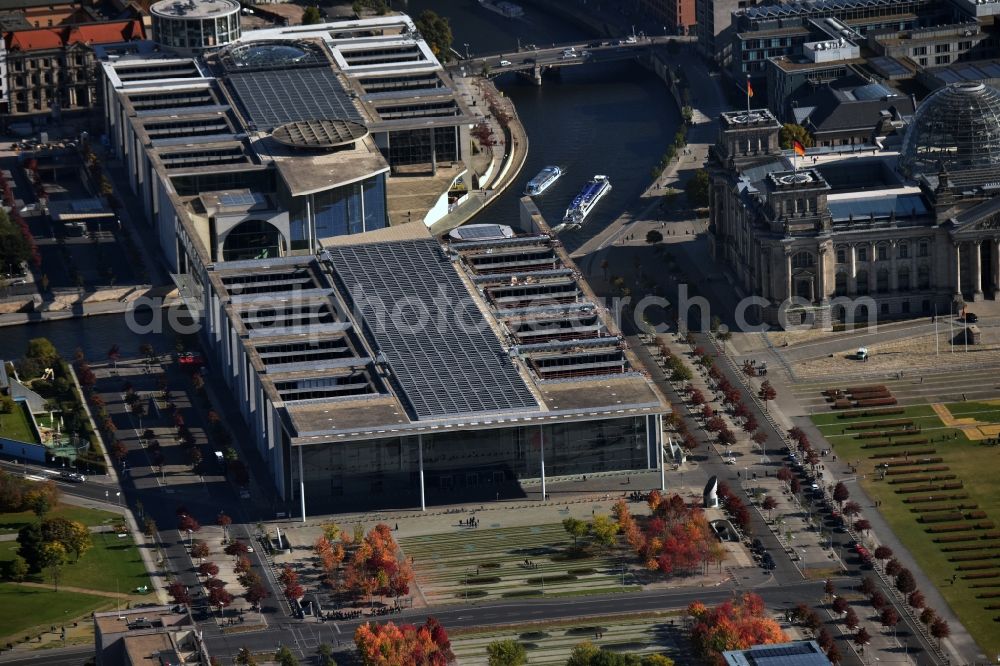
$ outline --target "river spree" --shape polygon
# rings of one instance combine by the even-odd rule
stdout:
[[[518,202],[526,182],[548,164],[558,165],[567,173],[535,201],[552,226],[560,221],[568,204],[593,174],[608,174],[613,188],[588,217],[581,231],[565,233],[564,242],[573,250],[617,217],[651,183],[651,172],[675,135],[681,117],[664,83],[633,61],[567,67],[538,87],[511,73],[496,79],[497,87],[512,99],[529,138],[529,157],[518,181],[472,221],[497,224],[518,219]],[[511,20],[480,7],[476,0],[411,0],[393,3],[394,8],[409,12],[414,18],[428,8],[448,17],[452,27],[455,49],[464,54],[467,43],[471,54],[517,50],[517,44],[547,44],[588,39],[592,36],[561,20],[525,5],[525,17]]]

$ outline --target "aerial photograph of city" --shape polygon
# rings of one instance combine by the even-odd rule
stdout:
[[[317,0],[0,0],[0,666],[984,666],[1000,661],[1000,410],[1000,0]]]

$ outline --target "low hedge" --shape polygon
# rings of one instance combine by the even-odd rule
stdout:
[[[493,576],[481,576],[477,577],[471,577],[466,579],[466,583],[470,585],[476,585],[493,584],[501,582],[501,578]]]
[[[902,502],[911,504],[935,501],[964,499],[968,498],[968,493],[961,493],[939,495],[930,495],[904,498]]]
[[[971,553],[973,554],[957,555],[951,556],[947,558],[949,562],[971,562],[995,559],[1000,558],[1000,554],[996,553]]]
[[[987,513],[981,510],[977,510],[975,511],[971,511],[965,514],[965,518],[971,520],[983,519],[987,518]]]
[[[988,572],[966,573],[960,577],[964,580],[979,580],[984,579],[995,578],[1000,577],[1000,572],[992,571],[994,572]]]
[[[923,514],[924,513],[930,513],[942,511],[953,511],[962,509],[961,505],[955,504],[949,504],[945,505],[936,505],[920,507],[914,507],[910,509],[911,513]]]
[[[986,544],[982,545],[947,547],[939,549],[945,553],[962,552],[991,549],[1000,547],[1000,544]]]
[[[915,421],[908,419],[893,419],[847,425],[847,430],[862,430],[868,428],[878,428],[904,426],[912,425]]]
[[[994,582],[990,582],[988,583],[974,583],[970,584],[970,588],[981,589],[997,588],[1000,587],[1000,583]]]
[[[879,442],[873,442],[861,445],[861,449],[887,448],[892,447],[909,446],[920,445],[929,443],[928,438],[920,438],[918,439],[912,439],[891,441]],[[897,456],[902,454],[896,454]]]
[[[996,563],[982,563],[980,564],[961,564],[956,567],[956,571],[968,571],[991,570],[996,570]]]
[[[990,592],[988,593],[977,593],[976,598],[984,599],[995,598],[1000,597],[1000,592]],[[988,610],[992,606],[987,606]],[[992,607],[995,608],[997,607]]]
[[[867,458],[872,459],[897,458],[900,456],[913,456],[931,454],[936,453],[936,449],[931,448],[929,449],[917,449],[905,451],[901,453],[897,452],[883,452],[870,454]],[[939,463],[944,460],[941,458],[927,458],[915,461],[911,461],[906,459],[900,460],[891,460],[884,463],[891,467],[895,465],[905,465],[920,464]]]
[[[960,481],[958,482],[942,484],[941,487],[942,490],[954,490],[961,489],[965,486],[963,482]]]
[[[871,439],[881,437],[891,438],[894,437],[916,434],[920,434],[921,430],[918,426],[917,428],[879,431],[867,431],[858,433],[853,437],[856,439]]]
[[[964,535],[948,535],[935,537],[933,540],[934,543],[953,543],[969,541],[975,541],[978,537],[974,535],[966,534]]]
[[[897,494],[907,494],[923,492],[929,492],[943,490],[942,486],[930,484],[926,485],[904,488],[899,488],[894,491]]]
[[[834,409],[849,409],[855,406],[850,400],[844,399],[838,399],[833,402],[832,407]]]
[[[963,514],[959,512],[949,512],[945,513],[939,513],[922,515],[918,518],[918,522],[925,523],[945,522],[949,521],[960,520],[963,518]]]
[[[913,474],[949,471],[949,467],[945,465],[908,469],[903,469],[903,467],[910,467],[909,463],[902,465],[895,465],[895,467],[899,467],[899,469],[893,469],[894,465],[890,465],[890,469],[886,470],[886,476]]]
[[[531,585],[536,585],[556,583],[569,582],[577,580],[577,576],[569,574],[555,574],[553,575],[541,576],[527,579],[526,582]]]
[[[893,405],[897,405],[897,400],[892,397],[879,397],[881,398],[865,399],[861,399],[857,400],[857,407],[871,407]]]
[[[865,417],[904,414],[906,410],[903,408],[887,408],[889,409],[873,410],[859,410],[838,414],[838,419],[865,418]]]
[[[936,525],[925,529],[926,533],[936,534],[952,532],[967,531],[975,529],[974,525],[962,523],[954,523],[947,525]]]
[[[896,478],[888,479],[887,483],[890,485],[896,485],[912,483],[924,483],[931,482],[936,479],[932,476],[912,476],[914,477]]]

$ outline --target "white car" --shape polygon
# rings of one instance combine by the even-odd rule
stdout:
[[[637,43],[637,38],[634,36],[628,36],[625,41],[626,44],[633,44]]]
[[[729,465],[733,465],[737,464],[737,462],[735,458],[731,457],[726,459],[725,460],[725,464]]]
[[[499,66],[504,67],[508,67],[512,65],[511,61],[505,59],[499,61]]]

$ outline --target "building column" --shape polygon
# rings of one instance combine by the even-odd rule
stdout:
[[[849,263],[849,271],[848,290],[850,295],[856,294],[857,290],[857,269],[856,246],[852,243],[849,247],[850,254]]]
[[[994,262],[993,266],[994,286],[994,300],[1000,300],[1000,239],[994,239],[992,242]]]
[[[547,497],[546,486],[545,463],[544,458],[545,451],[544,446],[544,426],[540,425],[539,428],[540,454],[540,469],[541,479],[542,501],[545,501],[546,497]]]
[[[961,261],[960,242],[954,242],[953,245],[954,251],[953,255],[954,259],[954,281],[955,295],[960,296],[962,292],[961,283]]]
[[[976,302],[983,300],[982,284],[981,275],[982,270],[981,253],[981,240],[975,240],[971,245],[971,249],[973,253],[973,262],[972,266],[973,276],[973,285],[974,289],[973,296],[973,301]]]
[[[791,248],[785,248],[786,270],[786,291],[785,298],[786,300],[791,298],[793,294],[792,263],[792,257]]]
[[[892,241],[890,244],[890,289],[893,293],[898,292],[897,256],[896,256],[898,249],[898,245],[896,241]]]
[[[868,286],[868,294],[870,295],[876,293],[877,281],[877,264],[876,243],[873,241],[869,243],[869,255]]]
[[[306,523],[306,507],[303,460],[302,447],[299,445],[298,450],[299,476],[300,486],[300,501],[302,522]]]
[[[823,302],[826,298],[825,259],[826,255],[825,248],[821,245],[818,249],[818,259],[816,284],[816,288],[814,296],[814,301]]]
[[[426,511],[425,494],[425,478],[424,473],[423,458],[422,435],[418,434],[418,463],[419,477],[420,501],[421,511]]]

